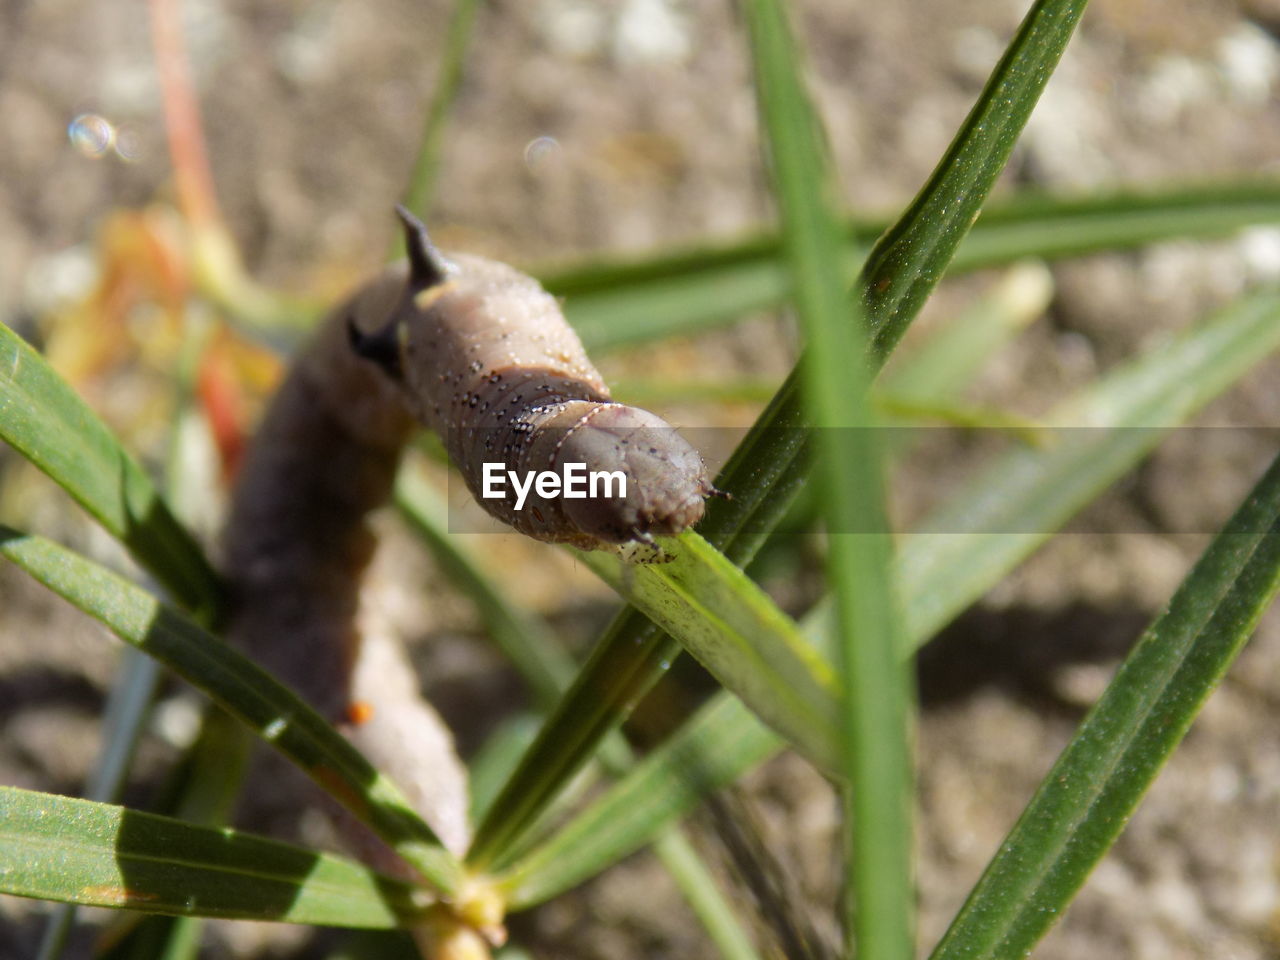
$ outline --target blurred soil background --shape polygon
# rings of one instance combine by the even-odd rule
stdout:
[[[532,265],[603,251],[625,253],[739,233],[771,218],[742,31],[729,4],[720,0],[496,0],[482,5],[429,219],[439,244]],[[921,670],[919,878],[924,947],[931,946],[1122,655],[1275,452],[1280,365],[1270,360],[1197,420],[1214,431],[1183,432],[923,653]],[[334,298],[380,264],[395,232],[390,211],[409,178],[450,6],[439,0],[296,0],[285,2],[186,0],[182,7],[220,204],[252,275],[269,287]],[[150,466],[161,466],[171,418],[178,335],[162,310],[131,309],[107,330],[74,310],[100,279],[110,232],[139,214],[163,235],[173,197],[157,79],[143,7],[104,0],[3,0],[0,28],[0,316],[57,358],[66,375]],[[1089,957],[1258,959],[1280,955],[1280,620],[1270,614],[1115,848],[1035,955],[1051,960]],[[1005,184],[1073,192],[1280,172],[1280,5],[1274,0],[1095,0],[1016,152]],[[807,0],[794,4],[848,202],[861,213],[899,210],[929,174],[1028,5],[1020,0],[872,3]],[[1034,416],[1086,381],[1280,272],[1280,231],[1255,230],[1219,243],[1172,243],[1053,267],[1055,292],[1046,314],[987,366],[970,399]],[[0,571],[0,783],[77,794],[96,756],[99,718],[120,648],[99,629],[7,568]],[[415,645],[425,682],[470,752],[521,697],[519,684],[486,645],[470,607],[441,584],[421,550],[392,529],[390,603]],[[516,938],[540,958],[706,957],[711,947],[654,860],[646,855],[513,924]],[[827,785],[797,757],[781,757],[748,778],[761,830],[827,930],[835,897],[836,802]],[[762,315],[729,330],[600,357],[606,375],[696,381],[743,373],[780,380],[796,354],[786,318]],[[570,644],[585,645],[613,609],[607,593],[565,556],[514,537],[477,537],[494,570],[517,596],[549,616]],[[68,499],[5,451],[2,519],[121,563]],[[191,714],[191,695],[167,686],[125,801],[144,803],[177,753]],[[299,930],[219,923],[210,934],[210,957],[274,956],[299,946]],[[46,905],[0,898],[0,958],[32,956]],[[258,792],[239,822],[282,836],[313,837],[324,828]],[[992,273],[944,285],[912,336],[962,308],[998,278]],[[908,505],[944,491],[956,474],[935,461],[895,483]],[[755,409],[683,405],[666,410],[683,425],[749,423]],[[113,147],[67,136],[80,114],[100,115],[117,130]],[[815,586],[804,570],[769,582],[797,613]],[[205,535],[215,530],[220,493],[213,482],[198,498]]]

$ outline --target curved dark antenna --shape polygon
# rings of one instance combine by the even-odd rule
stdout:
[[[395,210],[405,229],[405,240],[410,269],[409,285],[412,290],[419,291],[438,285],[446,279],[449,265],[430,239],[425,225],[404,206],[397,203]]]

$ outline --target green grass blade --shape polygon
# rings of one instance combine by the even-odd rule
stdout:
[[[230,830],[202,827],[117,806],[0,786],[0,889],[9,894],[93,906],[133,909],[160,914],[266,920],[351,927],[396,927],[419,917],[426,906],[422,892],[342,858]]]
[[[1121,832],[1138,803],[1249,636],[1280,585],[1280,462],[1278,458],[1184,581],[1163,614],[1145,632],[1013,828],[932,956],[937,960],[1025,956],[1058,917]]]
[[[1023,192],[1017,199],[987,206],[955,255],[951,269],[957,271],[996,266],[1027,257],[1054,259],[1128,249],[1171,239],[1217,239],[1249,226],[1280,223],[1280,180],[1249,181],[1121,189],[1078,197]]]
[[[905,960],[915,953],[909,681],[898,655],[900,627],[885,506],[881,451],[868,394],[872,372],[865,366],[868,340],[860,310],[845,297],[838,230],[829,189],[831,177],[817,132],[819,122],[804,87],[788,21],[778,0],[747,0],[743,7],[751,38],[758,102],[769,145],[795,304],[807,342],[802,368],[805,406],[817,431],[817,480],[828,532],[827,582],[834,593],[842,679],[840,769],[845,778],[845,946],[859,956]]]
[[[877,242],[863,267],[860,282],[872,318],[875,337],[882,351],[897,342],[930,294],[957,247],[973,223],[1075,29],[1088,0],[1037,0],[991,75],[980,97],[930,178],[901,219]]]
[[[758,233],[736,242],[711,243],[643,258],[590,260],[571,266],[537,270],[547,288],[566,299],[566,314],[589,348],[597,351],[668,336],[684,336],[784,302],[790,289],[778,233]],[[1057,258],[1132,248],[1160,240],[1222,237],[1247,226],[1280,222],[1280,181],[1259,181],[1114,191],[1078,196],[1025,194],[987,206],[954,255],[949,272],[1004,265],[1026,258]],[[846,274],[851,282],[859,270],[861,254],[889,227],[889,221],[844,221]]]
[[[560,650],[543,622],[517,609],[448,533],[444,505],[432,489],[412,470],[402,470],[397,480],[396,501],[403,515],[423,538],[451,580],[475,602],[489,632],[541,698],[550,703],[569,685],[575,669],[571,658]],[[689,843],[677,830],[669,830],[654,841],[655,853],[670,873],[723,955],[734,960],[755,960],[749,941],[732,911],[714,888],[714,882]],[[480,820],[538,730],[534,718],[522,715],[508,728],[499,730],[470,766],[473,819]],[[621,768],[628,764],[625,747],[620,741],[609,755],[619,754],[611,766]]]
[[[655,851],[672,877],[724,960],[759,960],[759,956],[730,904],[721,894],[716,878],[700,859],[691,844],[677,831],[669,831],[657,838],[654,844]]]
[[[1119,369],[1045,417],[1050,445],[1042,449],[1019,447],[1000,457],[919,524],[920,532],[902,541],[898,567],[909,596],[905,609],[909,636],[919,645],[973,601],[1056,531],[1068,518],[1129,469],[1160,442],[1168,428],[1181,423],[1280,345],[1280,293],[1271,291],[1254,294],[1226,308],[1210,322]]]
[[[425,217],[434,192],[444,134],[449,114],[461,83],[463,69],[476,14],[477,0],[455,0],[445,37],[436,84],[425,119],[418,152],[405,196],[404,205],[411,211]]]
[[[706,792],[729,783],[779,749],[785,741],[760,723],[742,703],[728,694],[720,694],[682,730],[640,762],[604,796],[574,818],[553,837],[524,856],[499,877],[499,885],[509,894],[511,909],[523,909],[545,901],[570,888],[646,844],[669,823],[694,809]]]
[[[1093,443],[1077,443],[1066,449],[1020,450],[1011,455],[1025,464],[1016,471],[1018,482],[996,492],[1006,511],[982,514],[963,534],[917,533],[904,537],[897,561],[906,624],[907,656],[934,635],[953,615],[982,596],[1086,503],[1139,461],[1163,431],[1136,429],[1144,425],[1181,423],[1280,345],[1280,293],[1261,293],[1227,308],[1218,318],[1108,375],[1062,407],[1062,418],[1091,416],[1102,429],[1079,431]],[[508,881],[524,903],[541,902],[603,869],[651,840],[669,819],[692,810],[705,790],[737,778],[782,747],[783,742],[732,696],[720,693],[679,732],[563,830],[509,868]],[[947,510],[959,518],[975,512],[1010,466],[997,464],[989,475],[956,493]],[[804,631],[821,649],[834,650],[828,603],[804,618]],[[950,564],[964,562],[966,544],[974,555],[974,572],[928,562],[941,550],[954,550]],[[1036,534],[1009,534],[1010,517],[1032,525]],[[1061,504],[1054,500],[1070,477],[1074,494]],[[735,737],[748,745],[734,756]],[[1130,440],[1113,448],[1113,434]]]
[[[658,540],[670,557],[670,562],[630,566],[609,554],[578,552],[578,557],[707,667],[715,676],[821,769],[839,776],[837,738],[837,681],[831,669],[808,645],[791,621],[753,581],[694,532],[687,532],[679,537]]]
[[[489,863],[528,828],[616,723],[662,675],[662,665],[676,653],[677,645],[641,615],[628,609],[614,620],[548,722],[548,728],[565,729],[564,718],[573,718],[573,736],[559,742],[541,734],[477,830],[472,863]],[[805,440],[796,428],[803,423],[794,371],[719,474],[715,485],[733,495],[731,500],[712,500],[700,529],[702,536],[740,567],[751,559],[806,479]],[[1016,55],[1003,61],[999,70],[1020,74],[1048,71],[1061,51],[1051,45],[1015,43]],[[907,319],[901,313],[888,325],[890,302],[871,297],[867,312],[871,330],[899,330]],[[915,264],[936,282],[945,270],[955,246],[948,243],[933,243],[933,260]],[[931,203],[916,203],[886,242],[918,228],[913,223],[931,213]],[[981,180],[998,172],[986,165],[969,169],[968,187],[984,196],[990,185]],[[873,354],[873,367],[881,366],[894,337],[877,340],[880,349]],[[986,138],[989,130],[970,124],[963,129],[964,138]],[[993,120],[991,129],[1007,132],[1007,124]],[[1009,108],[1021,115],[1027,105],[1020,102]],[[1027,22],[1038,23],[1033,13]]]
[[[151,701],[160,679],[159,664],[132,648],[125,652],[108,696],[102,722],[103,747],[98,756],[92,776],[84,791],[89,800],[108,802],[117,799],[131,764],[137,742],[150,710]],[[50,960],[61,955],[75,920],[76,909],[74,904],[64,903],[49,916],[36,960]]]
[[[0,526],[0,553],[46,586],[104,624],[122,640],[164,663],[230,711],[291,760],[374,830],[443,892],[452,893],[460,883],[461,869],[395,787],[304,702],[252,662],[140,588],[76,554],[46,540]]]
[[[221,598],[218,579],[193,538],[174,517],[141,467],[119,444],[108,428],[30,346],[8,327],[0,324],[0,436],[64,489],[129,550],[130,554],[183,606],[202,616],[212,616]]]

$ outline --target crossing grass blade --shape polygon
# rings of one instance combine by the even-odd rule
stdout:
[[[747,0],[743,8],[750,35],[758,105],[768,145],[795,306],[807,342],[802,367],[805,408],[816,429],[816,479],[827,531],[827,580],[834,597],[839,673],[841,683],[838,766],[844,778],[844,930],[846,951],[862,956],[906,960],[915,952],[909,681],[898,656],[900,620],[885,502],[881,446],[869,395],[868,336],[859,302],[845,296],[838,231],[833,212],[832,175],[822,148],[819,120],[806,92],[787,17],[777,0]]]
[[[374,830],[443,893],[453,893],[461,881],[461,868],[395,787],[309,706],[252,662],[140,588],[88,560],[49,541],[0,526],[0,553],[41,583],[105,625],[122,640],[164,663],[227,709],[285,755]]]
[[[597,258],[561,267],[545,267],[535,270],[549,290],[566,299],[566,314],[590,350],[600,351],[668,336],[682,336],[739,319],[745,314],[778,306],[786,300],[790,289],[778,232],[760,232],[737,241],[712,242],[642,258]],[[947,268],[948,274],[1009,264],[1024,258],[1058,259],[1098,252],[1123,250],[1169,239],[1216,239],[1248,226],[1280,223],[1280,181],[1260,180],[1252,183],[1179,185],[1152,189],[1125,189],[1081,196],[1026,193],[986,206]],[[890,225],[890,220],[851,220],[842,220],[845,274],[851,283],[860,269],[863,254]]]
[[[114,805],[0,786],[0,890],[8,894],[84,905],[131,909],[176,916],[232,918],[352,927],[393,928],[416,920],[429,903],[423,892],[345,859],[224,828],[203,827]]]
[[[1007,153],[1071,35],[1082,2],[1036,3],[947,155],[962,168],[932,178],[912,205],[872,252],[869,262],[880,267],[863,273],[864,283],[883,287],[874,297],[861,285],[855,295],[866,299],[869,328],[876,332],[870,368],[877,371],[927,293],[945,271],[973,216],[960,223],[946,209],[948,193],[962,198],[976,212],[991,189]],[[591,757],[600,741],[659,678],[678,646],[642,615],[629,609],[613,621],[544,729],[561,731],[572,725],[572,736],[552,741],[543,731],[478,828],[470,862],[484,865],[500,855],[539,816],[577,769]],[[712,501],[699,531],[703,537],[736,564],[744,567],[767,537],[808,475],[805,440],[797,377],[793,371],[716,479],[717,487],[730,493],[733,499]],[[895,250],[911,236],[927,242],[929,257],[914,256],[897,272]],[[939,236],[927,236],[931,223]]]
[[[1145,456],[1174,428],[1280,346],[1280,292],[1263,291],[1238,300],[1203,325],[1111,373],[1043,417],[1050,443],[1042,449],[1016,448],[999,457],[920,523],[915,534],[903,541],[898,561],[904,583],[911,585],[912,599],[905,606],[909,636],[916,645],[939,629],[1035,549],[1074,514]]]
[[[932,955],[935,960],[972,960],[1027,955],[1066,907],[1093,868],[1118,837],[1142,797],[1248,638],[1280,586],[1280,462],[1278,458],[1181,585],[1165,612],[1151,624],[1044,780]]]
[[[1183,422],[1280,346],[1280,294],[1264,291],[1228,307],[1219,316],[1108,375],[1063,405],[1057,416],[1090,417],[1097,427],[1079,434],[1092,443],[1077,442],[1066,448],[1014,451],[1020,464],[1008,486],[993,491],[1004,511],[980,514],[964,534],[917,532],[905,537],[896,560],[906,622],[905,659],[960,610],[976,601],[1056,531],[1072,514],[1139,462],[1163,434],[1163,428]],[[671,819],[689,812],[705,792],[742,775],[784,746],[784,742],[730,694],[721,693],[685,724],[677,734],[559,832],[509,866],[503,877],[519,903],[538,903],[603,870],[647,842]],[[992,486],[1011,471],[997,463],[989,475],[957,491],[942,509],[948,516],[967,516],[991,500]],[[823,604],[802,621],[802,628],[818,649],[834,650],[829,605]],[[929,559],[941,549],[951,551],[948,565],[933,566]],[[1008,532],[1012,517],[1028,526],[1022,534]]]

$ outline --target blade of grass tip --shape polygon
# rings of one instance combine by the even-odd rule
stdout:
[[[916,533],[904,538],[897,561],[907,623],[906,658],[961,609],[976,601],[1084,504],[1135,464],[1158,439],[1161,431],[1132,429],[1153,423],[1172,425],[1185,420],[1280,345],[1280,294],[1268,291],[1227,308],[1218,318],[1112,373],[1062,405],[1076,420],[1097,422],[1092,443],[1075,443],[1064,455],[1055,448],[1015,452],[1032,462],[1014,469],[997,462],[991,472],[955,494],[944,510],[954,518],[975,517],[960,533]],[[740,777],[784,744],[734,697],[720,692],[666,742],[563,829],[512,865],[501,880],[512,891],[513,905],[540,903],[607,867],[650,840],[670,819],[694,808],[705,791]],[[817,648],[831,650],[830,604],[823,603],[802,620],[802,628]],[[1010,518],[1021,518],[1036,535],[1009,534]],[[1009,513],[980,511],[995,484],[995,498]],[[955,544],[957,553],[938,568],[926,561]],[[1007,489],[998,486],[1010,473],[1017,478]],[[1076,491],[1070,498],[1060,496],[1064,484]],[[1071,479],[1077,472],[1088,478],[1087,485]],[[959,575],[951,574],[957,563],[966,568]],[[957,548],[968,543],[973,557]],[[1116,445],[1112,436],[1129,439]]]
[[[863,267],[858,286],[866,302],[878,348],[884,353],[899,340],[933,289],[946,265],[978,216],[996,176],[1003,169],[1015,143],[1075,29],[1088,0],[1036,0],[947,151],[903,217],[878,242]]]
[[[82,557],[51,542],[0,526],[0,554],[106,627],[120,639],[164,663],[239,718],[304,771],[373,830],[445,895],[457,891],[463,871],[392,783],[380,773],[308,705],[255,664],[137,586]]]
[[[843,691],[841,763],[846,780],[844,841],[846,866],[844,922],[846,948],[860,956],[905,959],[915,955],[909,683],[907,673],[897,655],[900,629],[884,495],[881,452],[869,399],[871,372],[863,365],[867,340],[860,312],[845,299],[837,226],[832,212],[831,177],[816,131],[819,121],[806,92],[787,20],[777,0],[748,0],[743,6],[751,38],[758,102],[769,145],[795,304],[806,338],[803,393],[817,436],[819,489],[828,532],[828,582],[834,594]]]
[[[429,901],[422,891],[339,857],[223,828],[213,829],[112,805],[0,786],[0,849],[6,862],[0,880],[4,892],[21,896],[103,907],[135,909],[160,914],[267,920],[336,926],[390,928],[420,918]]]
[[[404,198],[406,208],[421,215],[427,211],[435,190],[444,131],[460,85],[468,48],[473,29],[477,4],[476,0],[455,0],[445,37],[436,84],[426,115],[417,155]]]
[[[1025,956],[1062,913],[1093,868],[1119,836],[1142,797],[1250,635],[1280,586],[1280,462],[1278,458],[1177,590],[1165,613],[1151,624],[1044,780],[932,955],[936,959]]]
[[[638,612],[626,609],[609,625],[590,658],[478,828],[469,861],[477,866],[491,862],[534,821],[605,736],[662,675],[662,665],[676,653],[678,646]],[[807,478],[806,448],[796,375],[793,371],[715,480],[733,498],[710,500],[700,531],[703,537],[740,567],[749,562]],[[1020,28],[1009,57],[1003,59],[976,110],[991,122],[964,125],[951,152],[992,153],[968,144],[1012,137],[1007,112],[1019,129],[1031,107],[1024,100],[1000,102],[1001,77],[1046,75],[1061,55],[1077,16],[1066,15],[1056,31],[1044,30],[1044,3],[1038,3]],[[941,187],[968,197],[985,198],[999,172],[998,165],[966,164],[963,179],[933,180],[877,247],[896,244],[903,235],[916,234],[946,203]],[[954,242],[930,243],[931,258],[912,265],[928,277],[928,284],[913,286],[913,296],[900,302],[871,297],[866,307],[871,330],[900,332],[911,319],[907,311],[942,274],[954,250]],[[872,343],[871,368],[878,371],[898,336],[880,336]],[[1044,84],[1029,83],[1023,93],[1032,100]],[[909,276],[887,277],[888,285],[895,288],[910,280]],[[957,243],[964,230],[948,229],[949,236]],[[889,325],[889,306],[900,307]],[[886,278],[868,277],[865,282],[883,283]],[[1026,42],[1032,32],[1040,42]]]
[[[41,356],[8,327],[0,323],[0,437],[52,479],[93,516],[181,604],[201,617],[210,617],[219,607],[221,592],[218,578],[196,542],[170,511],[141,467],[121,446],[111,432]]]
[[[698,659],[726,687],[743,699],[767,723],[780,732],[819,768],[839,777],[837,682],[834,673],[801,636],[793,623],[751,579],[691,530],[677,537],[658,541],[670,558],[666,563],[629,566],[615,556],[597,552],[576,552],[578,558]]]

